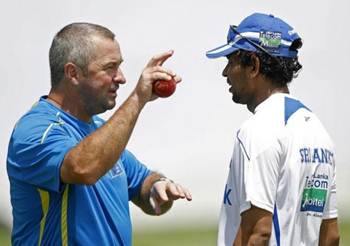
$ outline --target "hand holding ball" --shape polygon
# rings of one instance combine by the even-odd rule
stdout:
[[[153,92],[158,95],[158,96],[163,98],[171,96],[175,91],[176,89],[176,82],[173,78],[169,80],[159,80],[153,83]]]

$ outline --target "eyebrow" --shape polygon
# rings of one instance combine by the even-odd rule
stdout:
[[[227,59],[229,60],[231,57],[238,56],[240,52],[240,50],[238,50],[234,52],[227,55],[226,56]]]
[[[108,65],[113,65],[120,66],[123,61],[122,59],[119,61],[108,61],[107,63],[103,64],[103,67],[110,66]]]

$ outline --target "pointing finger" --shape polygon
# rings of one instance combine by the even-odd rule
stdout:
[[[176,187],[179,194],[181,198],[185,198],[185,195],[184,190],[182,186],[178,184],[176,184]]]
[[[179,83],[183,80],[182,79],[180,76],[176,75],[172,78],[177,82],[175,83]]]
[[[184,190],[185,196],[188,201],[191,201],[192,199],[192,198],[191,194],[189,190],[185,188]]]
[[[168,58],[172,56],[174,52],[172,51],[174,50],[172,50],[156,55],[148,62],[147,67],[157,66],[161,66]]]
[[[167,184],[168,188],[168,194],[169,192],[171,196],[177,198],[180,196],[181,196],[181,195],[178,190],[175,184],[173,183],[169,183]]]

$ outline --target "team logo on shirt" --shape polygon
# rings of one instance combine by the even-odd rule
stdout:
[[[324,209],[325,204],[327,195],[328,183],[328,176],[326,175],[312,175],[311,177],[307,176],[306,179],[306,184],[302,194],[301,209],[299,209],[303,212],[308,211],[318,212],[322,213]]]
[[[122,164],[120,160],[118,160],[116,164],[110,169],[109,173],[112,179],[113,178],[114,178],[121,175],[123,172]]]
[[[312,148],[304,147],[306,148],[301,148],[299,151],[301,159],[300,158],[301,163],[310,164],[310,163],[323,164],[328,164],[333,165],[334,161],[334,156],[333,152],[325,148]]]

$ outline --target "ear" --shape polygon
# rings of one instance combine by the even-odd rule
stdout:
[[[78,85],[81,78],[82,74],[81,70],[78,66],[73,63],[69,62],[64,65],[64,69],[65,77],[74,85]]]
[[[252,78],[254,78],[258,76],[260,72],[260,64],[261,66],[260,59],[254,54],[252,54],[251,57],[251,64],[249,72],[249,76]]]

